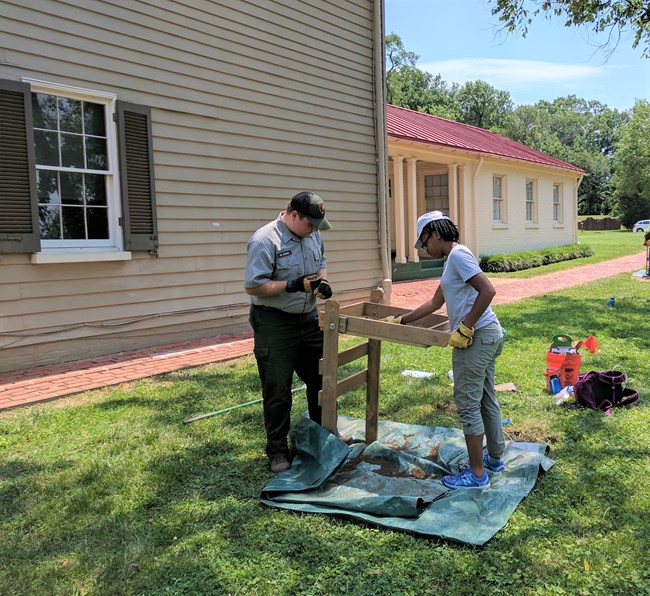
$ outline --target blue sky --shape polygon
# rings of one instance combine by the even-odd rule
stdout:
[[[518,33],[499,33],[499,20],[490,13],[491,4],[483,0],[386,0],[386,34],[393,32],[400,36],[406,50],[420,55],[416,66],[422,70],[441,75],[444,80],[461,84],[469,80],[484,80],[497,89],[508,91],[515,105],[532,104],[542,99],[549,100],[573,94],[588,100],[597,100],[615,109],[623,110],[633,107],[635,99],[650,100],[650,59],[643,57],[641,48],[632,49],[632,36],[625,34],[611,54],[598,48],[607,38],[597,37],[586,28],[566,28],[561,18],[546,19],[538,16],[533,22],[525,39]]]

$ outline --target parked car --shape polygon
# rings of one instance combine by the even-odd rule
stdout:
[[[650,227],[650,220],[647,219],[638,221],[633,225],[632,230],[635,232],[647,232]]]

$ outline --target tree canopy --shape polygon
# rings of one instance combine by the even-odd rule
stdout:
[[[457,97],[460,110],[460,122],[483,128],[498,131],[502,130],[507,116],[513,109],[513,103],[508,92],[495,89],[486,82],[478,80],[465,83],[459,90]]]
[[[400,37],[396,33],[391,33],[385,37],[387,74],[388,78],[393,73],[403,68],[413,68],[416,64],[419,56],[413,52],[406,51]]]
[[[438,75],[434,76],[417,68],[416,64],[419,57],[414,53],[406,50],[401,39],[398,35],[391,33],[386,38],[387,92],[387,101],[394,105],[454,120],[459,117],[459,111],[456,99],[458,88],[456,84],[449,85]]]
[[[621,126],[620,137],[614,154],[615,164],[615,198],[617,202],[617,207],[624,225],[630,226],[637,220],[650,217],[650,102],[638,100],[632,110],[629,122]]]
[[[573,95],[558,98],[551,102],[542,100],[532,105],[520,106],[513,110],[508,119],[504,134],[516,141],[582,168],[588,172],[579,189],[578,205],[580,214],[593,214],[610,213],[613,207],[612,198],[612,181],[614,142],[618,127],[627,120],[627,114],[619,112],[597,101],[589,101]]]
[[[596,34],[607,33],[609,41],[602,45],[606,47],[619,43],[622,34],[629,30],[634,34],[632,48],[641,47],[645,56],[650,58],[650,0],[489,0],[494,6],[491,11],[493,15],[497,16],[505,28],[510,32],[519,31],[525,37],[536,16],[541,16],[563,18],[565,27],[580,26],[587,26]]]

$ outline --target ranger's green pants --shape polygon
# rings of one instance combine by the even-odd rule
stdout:
[[[323,334],[318,324],[318,313],[316,309],[306,314],[292,314],[273,308],[251,305],[249,321],[254,332],[254,352],[257,362],[262,389],[264,420],[267,437],[266,452],[269,457],[279,454],[288,454],[287,436],[289,432],[292,401],[292,384],[294,371],[306,385],[309,416],[316,423],[321,424],[321,408],[318,404],[318,393],[322,386],[322,378],[319,372],[319,363],[323,350]]]

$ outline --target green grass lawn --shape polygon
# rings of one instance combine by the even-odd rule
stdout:
[[[488,277],[521,278],[527,278],[542,274],[605,261],[624,256],[642,252],[646,249],[643,245],[644,235],[640,233],[635,233],[628,230],[608,231],[578,231],[578,243],[591,246],[594,250],[594,254],[590,257],[582,258],[515,272],[503,273],[489,273]]]
[[[504,527],[483,549],[381,529],[346,519],[263,508],[257,497],[271,476],[266,467],[261,405],[253,405],[183,426],[186,418],[259,398],[259,383],[253,357],[181,371],[0,414],[0,595],[135,594],[414,594],[650,594],[650,410],[645,399],[650,393],[650,341],[647,318],[650,311],[650,283],[621,276],[495,308],[507,332],[506,348],[497,365],[497,382],[515,381],[520,390],[500,394],[508,439],[549,443],[556,465],[541,478]],[[433,426],[459,426],[447,377],[451,358],[449,348],[426,349],[383,343],[380,418]],[[583,339],[593,332],[601,343],[597,353],[583,355],[583,371],[622,365],[629,375],[629,385],[640,392],[641,404],[605,415],[597,411],[556,407],[544,389],[545,351],[558,332]],[[363,389],[342,396],[340,413],[364,417]],[[435,372],[433,379],[409,379],[400,374],[405,368]],[[307,408],[303,393],[295,397],[294,419]],[[607,309],[607,297],[616,296],[616,308]],[[346,338],[343,344],[358,343],[359,338]],[[340,372],[350,374],[356,362]]]

